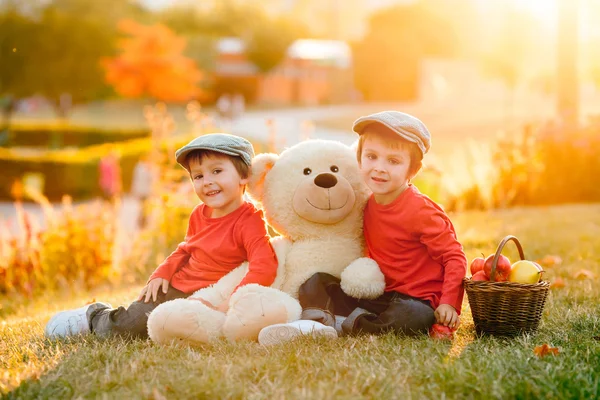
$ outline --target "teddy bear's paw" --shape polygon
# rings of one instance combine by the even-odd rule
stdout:
[[[160,305],[150,313],[148,320],[148,332],[150,337],[154,342],[164,344],[174,342],[203,343],[207,343],[221,336],[222,328],[225,318],[225,314],[216,310],[210,308],[199,301],[191,299],[176,299],[164,303]]]
[[[341,288],[347,294],[352,297],[362,299],[374,299],[380,296],[384,293],[385,285],[385,278],[379,267],[375,261],[369,258],[363,257],[352,262],[349,266],[345,268],[341,275]]]
[[[275,324],[283,323],[298,319],[301,313],[301,307],[298,301],[285,293],[275,289],[253,284],[249,284],[238,289],[232,297],[226,319],[223,326],[223,335],[231,341],[243,339],[256,341],[259,333],[264,327]]]

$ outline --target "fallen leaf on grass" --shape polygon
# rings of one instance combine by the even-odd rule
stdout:
[[[166,397],[160,393],[160,391],[155,387],[152,392],[154,400],[166,400]]]
[[[559,288],[563,288],[567,285],[566,284],[563,278],[557,277],[559,278],[554,279],[554,281],[550,284],[550,288],[561,289]]]
[[[543,345],[535,347],[534,350],[534,354],[541,358],[545,356],[550,354],[554,355],[558,355],[559,353],[559,349],[555,347],[551,347],[547,344],[543,344]]]
[[[540,264],[545,267],[549,267],[556,266],[560,265],[562,263],[562,259],[560,256],[554,255],[547,255],[542,258],[536,261]]]
[[[592,279],[594,278],[594,274],[590,271],[589,270],[581,269],[574,274],[574,278],[577,279],[581,280]]]

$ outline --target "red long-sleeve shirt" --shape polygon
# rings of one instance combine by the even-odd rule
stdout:
[[[185,239],[155,270],[149,279],[162,278],[170,281],[170,285],[183,292],[190,293],[215,283],[222,277],[245,261],[249,262],[248,272],[238,287],[251,283],[269,286],[273,283],[277,272],[277,259],[268,237],[262,211],[255,208],[253,204],[246,202],[236,210],[222,217],[212,218],[204,216],[207,209],[204,204],[195,207],[191,214]]]
[[[457,240],[454,228],[448,217],[436,203],[418,191],[414,185],[410,186],[391,203],[386,205],[378,205],[372,195],[368,202],[364,214],[364,233],[367,246],[368,256],[377,262],[386,280],[386,292],[394,291],[428,301],[435,310],[441,304],[450,304],[460,313],[464,294],[462,280],[466,274],[467,261],[461,245]]]

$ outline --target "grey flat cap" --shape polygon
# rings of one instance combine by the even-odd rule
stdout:
[[[196,138],[175,152],[177,162],[185,168],[185,160],[188,154],[195,150],[208,150],[217,152],[232,156],[238,156],[250,167],[254,154],[254,150],[252,144],[247,140],[241,137],[233,135],[220,133],[202,135]]]
[[[397,111],[385,111],[358,118],[353,125],[353,131],[361,135],[366,127],[370,124],[377,123],[384,125],[400,136],[409,141],[417,144],[423,155],[429,151],[431,144],[431,137],[430,133],[422,121],[415,117],[405,113]]]

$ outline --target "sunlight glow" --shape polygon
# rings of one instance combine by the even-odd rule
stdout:
[[[519,8],[530,13],[533,16],[543,22],[549,24],[553,24],[556,22],[557,12],[557,0],[512,0],[515,5]]]

